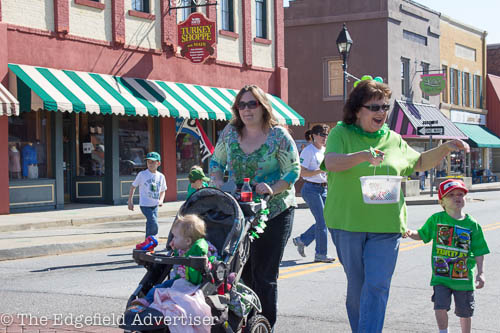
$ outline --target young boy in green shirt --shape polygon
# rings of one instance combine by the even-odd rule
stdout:
[[[465,205],[465,195],[469,192],[461,180],[449,179],[439,184],[438,196],[444,211],[432,215],[418,231],[408,230],[403,237],[409,237],[415,240],[422,240],[426,243],[432,240],[433,244],[431,261],[433,270],[431,284],[435,290],[432,298],[439,332],[448,332],[448,313],[451,303],[451,295],[454,294],[455,304],[455,313],[460,319],[462,332],[471,332],[471,319],[474,309],[474,290],[483,288],[485,282],[483,269],[484,255],[490,253],[484,237],[481,226],[469,215],[462,212]]]

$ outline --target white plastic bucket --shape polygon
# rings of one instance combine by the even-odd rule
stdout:
[[[402,176],[376,175],[378,176],[366,176],[360,177],[363,199],[366,204],[386,204],[399,202],[400,196]]]

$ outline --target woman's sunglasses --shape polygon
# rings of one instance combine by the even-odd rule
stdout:
[[[373,112],[377,112],[381,110],[382,108],[382,111],[386,112],[390,109],[391,105],[389,104],[377,105],[379,104],[372,104],[370,105],[361,105],[364,107],[368,109]]]
[[[324,133],[313,133],[317,135],[318,135],[322,137],[327,137],[328,135],[329,134],[322,132]]]
[[[259,104],[259,102],[255,100],[252,100],[247,102],[239,101],[237,106],[239,110],[242,110],[248,107],[248,109],[255,109]]]

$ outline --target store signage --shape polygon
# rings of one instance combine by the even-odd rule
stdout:
[[[444,126],[428,126],[426,127],[417,127],[417,135],[444,135]]]
[[[210,56],[214,54],[215,50],[216,35],[215,34],[216,27],[215,22],[207,19],[202,13],[197,12],[189,15],[187,19],[178,25],[178,42],[181,49],[181,56],[186,58],[195,63],[202,63]]]
[[[433,96],[438,95],[445,89],[446,85],[446,79],[445,74],[422,74],[421,77],[420,87],[423,92],[428,95]]]
[[[450,120],[453,122],[472,124],[481,125],[486,125],[486,115],[473,113],[469,112],[455,110],[451,110],[450,113]]]

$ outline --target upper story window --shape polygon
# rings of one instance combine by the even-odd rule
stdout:
[[[221,3],[222,28],[222,30],[231,31],[235,32],[234,31],[234,13],[233,0],[222,0]]]
[[[473,91],[473,99],[474,97],[473,106],[475,108],[482,108],[482,81],[481,76],[475,75],[474,74]]]
[[[267,2],[266,0],[256,0],[256,37],[261,38],[267,39],[267,23],[266,25],[267,12],[266,8]]]
[[[458,83],[459,85],[459,79],[460,75],[458,70],[456,69],[450,68],[449,73],[450,71],[450,103],[453,104],[458,104],[459,96],[459,88]]]
[[[427,46],[427,37],[421,35],[405,30],[403,30],[403,38],[417,43],[422,45]]]
[[[182,8],[180,12],[180,20],[182,21],[186,20],[188,16],[192,13],[196,12],[196,5],[193,0],[181,0],[180,6],[178,7],[185,7],[187,8]]]
[[[149,0],[132,0],[132,9],[136,11],[144,12],[145,13],[150,13],[150,11]]]
[[[410,71],[410,59],[405,58],[401,58],[401,91],[402,95],[406,97],[410,97],[410,79],[409,75]]]
[[[448,68],[446,65],[442,65],[442,73],[444,74],[445,84],[445,88],[442,93],[442,100],[444,103],[448,103],[448,98],[449,94],[448,89]]]
[[[423,62],[421,64],[422,70],[422,74],[429,74],[429,72],[430,64]],[[429,100],[429,95],[424,93],[422,90],[422,98],[428,100]]]
[[[471,90],[470,87],[470,74],[465,72],[463,72],[462,77],[462,86],[463,90],[462,95],[462,105],[467,106],[471,106],[470,101]]]
[[[342,60],[338,59],[339,60],[328,60],[325,64],[326,77],[325,88],[325,97],[341,96],[343,93],[343,77]]]
[[[472,61],[476,61],[476,50],[472,48],[462,45],[459,44],[455,44],[455,55],[458,57]]]

